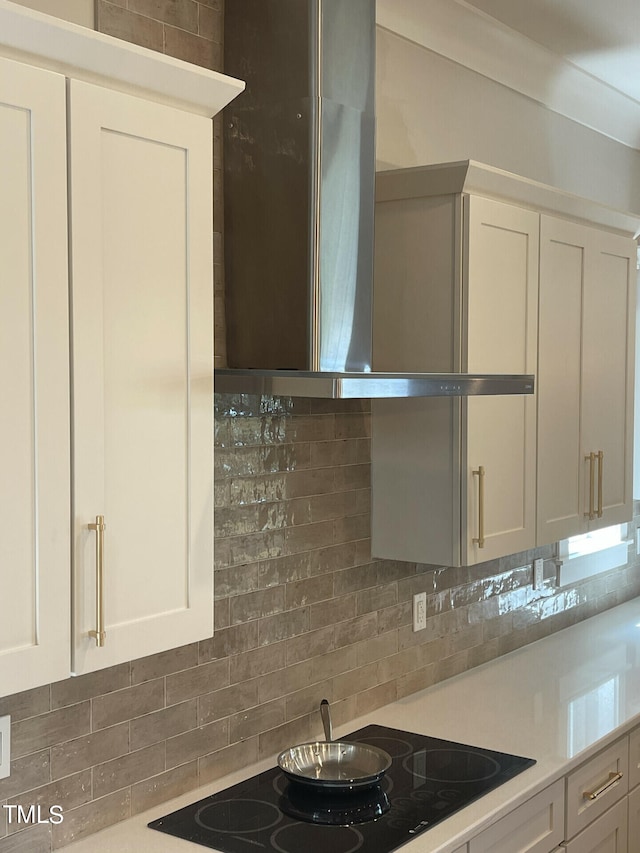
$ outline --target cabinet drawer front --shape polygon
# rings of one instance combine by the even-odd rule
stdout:
[[[633,789],[640,784],[640,726],[629,735],[629,789]]]
[[[566,853],[627,853],[638,848],[628,848],[628,838],[634,839],[634,835],[628,835],[627,828],[627,799],[625,798],[596,820],[574,839],[565,845]]]
[[[558,781],[528,801],[500,820],[493,826],[483,832],[469,843],[469,853],[547,853],[563,840],[564,824],[564,784],[562,779]]]
[[[566,838],[570,839],[603,813],[614,803],[628,792],[628,738],[624,737],[571,773],[567,778],[566,798],[567,806]],[[585,792],[597,793],[600,789],[602,792],[592,799],[585,797]],[[613,774],[622,774],[622,778],[617,781],[613,781]],[[602,790],[609,781],[613,783]]]
[[[640,786],[632,791],[628,797],[628,824],[629,838],[636,841],[640,839]]]

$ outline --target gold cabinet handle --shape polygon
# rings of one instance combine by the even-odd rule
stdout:
[[[594,494],[595,478],[594,480],[595,469],[594,462],[597,455],[593,452],[585,456],[585,460],[589,460],[589,506],[588,511],[584,514],[591,520],[595,519],[594,500]]]
[[[608,779],[599,787],[593,791],[587,791],[583,792],[583,799],[594,800],[622,779],[624,774],[620,772],[616,772],[610,771],[608,777]]]
[[[599,450],[597,454],[598,464],[598,504],[597,517],[600,518],[603,516],[603,455],[604,457],[603,451]]]
[[[474,476],[478,476],[478,537],[472,539],[472,543],[477,543],[478,548],[484,548],[485,544],[484,529],[484,487],[485,471],[484,466],[479,466],[478,469],[473,470],[472,473]]]
[[[88,525],[89,529],[96,531],[96,630],[89,630],[89,636],[95,638],[97,647],[103,647],[105,643],[106,634],[104,627],[104,532],[106,528],[103,515],[98,515],[95,522]]]

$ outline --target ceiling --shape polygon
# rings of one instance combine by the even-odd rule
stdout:
[[[640,0],[465,0],[468,5],[474,7],[560,56],[640,103]]]

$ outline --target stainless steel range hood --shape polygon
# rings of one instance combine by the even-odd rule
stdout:
[[[246,90],[224,112],[225,253],[227,356],[230,369],[216,370],[216,391],[323,397],[395,397],[533,393],[533,377],[455,374],[391,374],[372,371],[373,233],[375,165],[375,0],[234,0],[225,7],[225,72],[246,80]]]

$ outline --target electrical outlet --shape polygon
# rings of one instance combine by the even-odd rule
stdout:
[[[542,587],[544,580],[544,562],[542,558],[534,559],[533,566],[533,589],[539,589]]]
[[[4,716],[0,718],[0,779],[7,778],[10,774],[10,716]]]
[[[426,592],[424,592],[413,595],[413,630],[414,632],[422,630],[426,628]]]

